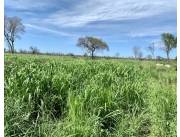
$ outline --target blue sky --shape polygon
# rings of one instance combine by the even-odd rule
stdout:
[[[34,0],[5,0],[5,16],[19,16],[22,20],[26,28],[26,32],[16,42],[15,49],[29,49],[30,46],[36,46],[43,52],[73,53],[76,54],[84,54],[85,51],[78,47],[76,47],[77,39],[83,36],[95,36],[100,38],[107,42],[110,50],[97,52],[96,55],[102,55],[113,56],[118,53],[122,56],[125,57],[133,56],[132,48],[135,46],[141,47],[144,57],[149,54],[146,48],[153,42],[155,42],[156,49],[155,54],[165,57],[166,55],[159,47],[163,46],[160,35],[164,32],[169,32],[176,35],[177,24],[176,13],[177,12],[176,5],[176,0],[105,0]],[[171,51],[171,57],[176,57],[176,50]]]

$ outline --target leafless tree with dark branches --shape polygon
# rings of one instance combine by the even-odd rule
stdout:
[[[147,49],[151,54],[152,58],[155,58],[155,42],[152,42],[147,48]]]
[[[20,33],[21,35],[24,31],[25,33],[25,27],[22,23],[22,20],[18,17],[14,16],[16,17],[9,17],[5,16],[4,19],[4,36],[8,44],[9,50],[12,53],[14,53],[15,49],[14,51],[14,43],[16,39],[16,38],[20,38]]]

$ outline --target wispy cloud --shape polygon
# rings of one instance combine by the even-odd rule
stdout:
[[[142,18],[156,15],[172,11],[176,11],[176,0],[114,0],[116,1],[108,0],[88,0],[84,1],[80,0],[79,1],[71,0],[72,1],[68,2],[65,0],[35,0],[37,1],[31,0],[6,0],[5,3],[5,7],[6,7],[18,10],[27,10],[32,12],[36,11],[47,11],[50,9],[54,9],[54,12],[50,13],[47,12],[46,18],[43,20],[46,22],[53,25],[56,25],[68,27],[77,27],[86,25],[89,23],[97,21],[109,21],[107,20],[116,21],[127,20],[138,19]]]
[[[139,30],[135,30],[134,32],[132,31],[130,31],[128,35],[131,37],[139,37],[154,36],[160,36],[162,33],[167,32],[173,33],[176,32],[176,26],[162,26],[160,27],[161,26],[157,27],[145,28],[143,28]]]
[[[60,31],[47,28],[38,26],[36,25],[28,24],[24,24],[27,28],[39,30],[39,31],[51,33],[63,36],[66,36],[70,37],[68,36],[75,37],[76,35],[64,32],[62,32]]]
[[[129,20],[138,19],[155,15],[162,14],[162,13],[172,11],[176,9],[176,2],[175,0],[171,0],[171,4],[169,0],[153,0],[149,1],[145,0],[124,0],[113,2],[110,0],[87,0],[89,1],[85,1],[83,4],[75,6],[72,10],[71,10],[64,12],[60,10],[48,16],[44,21],[51,24],[55,25],[59,25],[67,27],[77,27],[86,25],[89,23],[97,21],[107,21],[109,20],[114,21]]]
[[[11,8],[17,10],[27,10],[31,11],[36,10],[41,10],[45,9],[44,10],[49,7],[49,8],[54,6],[58,0],[35,0],[36,1],[32,0],[5,0],[5,7]]]
[[[116,35],[117,33],[121,33],[121,35],[125,35],[131,37],[135,37],[156,36],[160,34],[165,31],[176,32],[176,26],[171,24],[165,26],[157,22],[157,20],[164,19],[163,21],[167,23],[166,16],[172,16],[172,14],[176,13],[176,0],[113,0],[78,0],[80,1],[74,0],[36,0],[37,1],[29,0],[5,0],[5,7],[13,9],[13,11],[20,10],[24,10],[27,12],[21,12],[21,15],[25,14],[23,20],[28,23],[27,27],[45,32],[52,33],[64,36],[74,36],[75,32],[77,34],[96,34],[109,36],[110,35]],[[160,17],[153,20],[154,16],[160,16]],[[74,34],[69,33],[71,30]],[[151,25],[154,21],[155,23]],[[142,24],[138,22],[144,23]],[[172,20],[175,21],[176,19]],[[150,21],[151,23],[147,22]]]

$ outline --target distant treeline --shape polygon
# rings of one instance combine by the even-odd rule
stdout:
[[[26,54],[41,55],[56,56],[67,56],[75,58],[82,57],[87,58],[91,58],[91,56],[86,53],[83,55],[78,55],[71,53],[64,54],[64,53],[47,52],[40,52],[40,50],[36,50],[36,52],[31,50],[27,51],[29,50],[22,50],[16,51],[15,49],[14,53],[19,54]],[[110,56],[94,56],[94,58],[99,59],[103,59],[101,58],[106,59],[125,59],[138,60],[132,56],[133,57],[122,57],[118,56],[120,57]],[[137,59],[140,60],[155,60],[162,61],[160,60],[164,61],[168,59],[166,58],[164,58],[160,56],[156,56],[156,58],[154,59],[146,57]],[[10,51],[6,50],[3,52],[7,53],[11,53]],[[175,59],[169,59],[172,60],[177,60],[177,56]]]

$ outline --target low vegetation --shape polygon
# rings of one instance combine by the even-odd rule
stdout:
[[[13,55],[5,54],[5,136],[10,137],[15,137],[19,136],[32,137],[176,137],[176,61],[168,61],[170,67],[156,66],[157,63],[162,64],[168,64],[165,62],[130,60],[125,60],[121,59],[117,60],[110,60],[102,59],[90,60],[86,58],[78,57],[77,58],[39,55]]]

